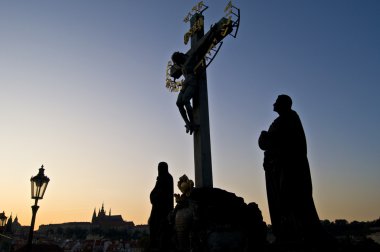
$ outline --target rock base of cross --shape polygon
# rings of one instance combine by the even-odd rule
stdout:
[[[217,188],[194,188],[189,196],[182,195],[175,208],[171,217],[171,223],[173,238],[173,247],[174,251],[251,251],[263,248],[266,244],[267,228],[257,204],[253,203],[246,204],[242,198],[237,196],[233,193]],[[223,248],[223,250],[214,250],[218,248]]]

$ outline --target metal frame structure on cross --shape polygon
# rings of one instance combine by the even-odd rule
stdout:
[[[190,39],[191,43],[191,49],[185,53],[187,57],[192,57],[195,62],[193,71],[195,76],[196,88],[192,101],[193,107],[193,119],[197,127],[194,131],[193,138],[194,142],[195,187],[213,187],[211,152],[209,118],[207,83],[206,69],[211,63],[219,51],[223,43],[223,39],[229,35],[236,38],[240,22],[240,10],[233,5],[230,0],[225,9],[225,17],[222,17],[218,22],[211,26],[210,30],[204,35],[204,18],[203,13],[208,7],[202,1],[193,7],[191,12],[185,17],[184,22],[190,22],[190,30],[184,35],[184,42],[186,45]],[[183,81],[176,81],[183,73],[181,67],[174,62],[169,61],[167,69],[166,87],[171,91],[179,91],[182,85]]]

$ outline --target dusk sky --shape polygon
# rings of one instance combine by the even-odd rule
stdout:
[[[184,173],[194,180],[193,139],[185,131],[184,124],[175,104],[177,95],[165,89],[165,74],[167,62],[174,51],[187,51],[190,46],[183,43],[183,37],[190,27],[182,20],[198,1],[182,0],[94,0],[60,1],[54,0],[0,1],[0,211],[17,216],[22,225],[30,225],[31,216],[30,179],[44,163],[50,182],[37,215],[36,225],[80,221],[91,221],[92,213],[104,203],[105,209],[137,224],[146,224],[151,210],[149,195],[155,184],[158,162],[166,161],[176,183]],[[262,167],[263,155],[257,144],[258,137],[277,116],[272,105],[279,94],[289,94],[293,100],[293,109],[298,112],[306,133],[315,204],[321,219],[373,220],[380,217],[380,0],[236,0],[232,3],[241,9],[241,23],[237,39],[227,36],[219,53],[207,70],[214,187],[222,188],[259,205],[265,221],[270,224],[266,193],[264,172]],[[204,1],[210,8],[204,12],[206,30],[223,16],[227,0]]]

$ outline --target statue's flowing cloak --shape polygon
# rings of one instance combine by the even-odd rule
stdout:
[[[314,203],[312,196],[312,186],[310,170],[307,154],[307,150],[306,139],[303,127],[299,117],[295,111],[291,110],[289,112],[282,114],[274,120],[269,129],[262,147],[265,151],[264,166],[266,173],[266,179],[268,200],[273,230],[276,236],[289,240],[300,239],[308,239],[320,230],[319,218]]]

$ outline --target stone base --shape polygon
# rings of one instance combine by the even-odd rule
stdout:
[[[256,203],[252,203],[246,204],[242,198],[224,190],[216,188],[195,188],[191,193],[189,197],[178,203],[174,211],[174,220],[173,225],[176,247],[178,251],[232,251],[237,252],[242,251],[253,250],[266,245],[266,225],[262,217],[261,212]]]

